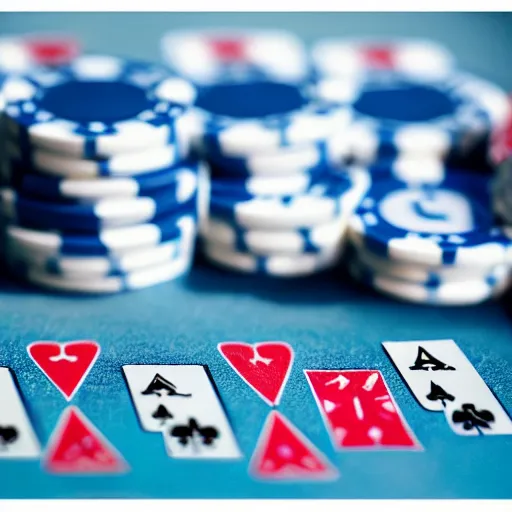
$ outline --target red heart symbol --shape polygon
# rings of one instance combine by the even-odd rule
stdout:
[[[34,342],[27,347],[28,354],[34,362],[59,391],[63,394],[69,402],[84,381],[95,362],[100,352],[100,347],[96,342],[87,340],[62,343],[45,341]]]
[[[236,372],[263,400],[271,406],[278,405],[292,366],[294,354],[291,346],[283,342],[263,342],[252,345],[244,342],[223,342],[218,345],[218,350]]]

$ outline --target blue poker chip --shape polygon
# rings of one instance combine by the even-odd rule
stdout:
[[[324,252],[331,248],[341,245],[345,230],[345,222],[340,219],[313,227],[293,230],[273,231],[243,229],[237,226],[210,216],[201,228],[201,234],[203,239],[217,246],[242,253],[248,253],[258,256],[269,256],[278,254],[287,255],[295,255]]]
[[[316,184],[321,183],[328,177],[328,172],[313,174],[301,174],[284,177],[269,177],[271,178],[257,176],[240,179],[221,178],[215,177],[217,168],[210,166],[211,173],[214,178],[211,183],[211,192],[212,196],[228,197],[234,197],[242,195],[251,196],[289,196],[306,193],[313,188]]]
[[[271,195],[263,196],[256,196],[246,193],[241,193],[235,196],[224,196],[212,195],[210,201],[210,215],[224,219],[236,224],[242,228],[270,230],[281,230],[307,228],[335,220],[341,216],[350,214],[363,196],[369,185],[370,179],[369,174],[361,170],[350,170],[342,173],[331,173],[322,180],[311,187],[306,193],[279,197]]]
[[[439,281],[424,284],[407,281],[379,273],[355,260],[351,260],[348,265],[349,272],[354,279],[358,280],[384,294],[402,301],[433,306],[465,306],[474,305],[501,296],[508,284],[508,269],[504,266],[496,267],[495,271],[484,279],[473,279],[469,278],[463,282],[455,280]]]
[[[138,176],[167,169],[176,165],[186,156],[187,148],[172,144],[152,148],[137,152],[132,151],[107,158],[97,159],[76,158],[35,147],[21,147],[12,140],[6,140],[5,154],[9,158],[7,171],[13,176],[16,171],[15,166],[27,167],[43,174],[70,179],[90,179],[100,177],[123,177]]]
[[[436,184],[408,183],[391,178],[374,180],[367,194],[351,218],[349,229],[351,238],[359,245],[393,260],[430,265],[492,266],[503,264],[512,242],[501,227],[495,224],[490,203],[490,177],[450,169],[444,180]]]
[[[20,260],[8,261],[9,268],[16,275],[35,285],[55,291],[77,294],[89,294],[96,295],[117,293],[141,289],[175,280],[186,275],[192,266],[192,252],[190,251],[166,262],[129,272],[122,273],[114,276],[91,278],[60,276],[31,266]]]
[[[342,131],[334,134],[327,139],[301,145],[283,147],[271,152],[258,153],[237,157],[230,157],[221,153],[214,147],[203,147],[202,152],[204,157],[224,175],[229,176],[264,176],[268,177],[279,176],[288,176],[296,174],[314,174],[331,166],[339,164],[347,160],[349,156],[349,140],[346,133]]]
[[[196,206],[195,190],[187,202],[179,203],[175,194],[175,190],[172,186],[170,190],[160,191],[151,196],[125,198],[103,199],[92,204],[68,203],[55,203],[32,199],[16,193],[13,189],[7,188],[0,189],[0,205],[4,216],[8,221],[21,226],[46,229],[67,230],[82,232],[96,232],[105,228],[125,226],[154,221],[160,217],[182,209],[194,211]]]
[[[70,199],[84,202],[112,198],[124,198],[157,194],[161,190],[165,190],[168,195],[174,194],[177,203],[184,202],[191,198],[197,187],[197,181],[198,163],[184,163],[179,166],[135,177],[117,178],[104,178],[84,180],[69,180],[38,174],[28,173],[24,175],[18,188],[19,192],[25,196],[50,200]]]
[[[308,276],[337,266],[340,260],[340,251],[338,247],[331,248],[323,252],[315,254],[288,255],[284,254],[277,254],[269,256],[258,256],[248,253],[243,253],[203,240],[202,249],[209,261],[223,268],[247,274],[257,274],[284,278],[301,277]]]
[[[112,254],[101,256],[73,256],[34,251],[20,245],[11,243],[6,249],[9,260],[19,261],[31,268],[51,274],[73,279],[94,279],[120,275],[168,262],[178,258],[185,251],[189,251],[195,235],[195,220],[191,217],[182,217],[175,223],[180,235],[153,246],[139,248],[118,254]]]
[[[73,257],[118,256],[138,250],[154,247],[162,243],[174,240],[195,230],[197,222],[196,216],[184,210],[160,218],[153,223],[147,223],[134,226],[104,229],[95,234],[87,234],[72,232],[40,231],[13,225],[7,226],[5,236],[7,245],[18,251],[34,254],[45,254],[48,258]]]
[[[348,110],[320,100],[313,100],[311,96],[312,85],[308,82],[297,84],[266,80],[246,82],[225,83],[199,88],[196,103],[197,122],[201,124],[205,148],[211,147],[224,155],[239,157],[262,152],[271,152],[283,147],[312,143],[322,140],[348,124],[350,117]]]
[[[488,267],[464,267],[448,265],[429,266],[412,263],[398,262],[381,257],[363,248],[358,248],[350,243],[350,249],[351,257],[357,260],[360,266],[377,274],[386,276],[392,278],[424,285],[429,286],[436,286],[448,282],[458,282],[462,285],[467,281],[486,280],[493,279],[496,274],[506,270],[507,264]]]
[[[454,153],[468,153],[498,125],[504,121],[510,109],[505,92],[492,84],[468,74],[453,72],[442,78],[420,77],[390,72],[360,74],[346,79],[328,78],[319,80],[316,87],[317,96],[324,100],[336,103],[348,109],[353,119],[350,131],[352,156],[362,162],[370,162],[380,157],[405,153],[444,158]]]
[[[9,77],[4,83],[1,91],[6,103],[5,112],[9,130],[13,137],[17,137],[22,148],[31,145],[74,156],[90,158],[107,157],[130,151],[138,151],[175,142],[180,136],[185,136],[191,128],[191,119],[184,114],[197,95],[195,88],[184,79],[171,74],[165,67],[155,64],[101,55],[89,55],[76,58],[70,64],[54,69],[39,69],[22,76]]]

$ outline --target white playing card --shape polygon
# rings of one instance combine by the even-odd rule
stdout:
[[[176,410],[183,407],[183,404],[191,399],[191,391],[186,388],[188,382],[183,377],[183,371],[178,369],[183,367],[176,365],[124,365],[123,369],[139,420],[143,429],[150,432],[163,432],[169,424]],[[171,377],[165,378],[170,373]]]
[[[241,453],[217,394],[204,367],[200,365],[128,365],[123,367],[141,424],[145,430],[162,433],[169,456],[177,458],[202,458],[231,459],[241,457]]]
[[[492,392],[464,354],[453,340],[430,340],[426,341],[384,342],[384,347],[415,396],[422,406],[431,411],[443,411],[452,430],[459,435],[484,435],[512,434],[512,421]]]
[[[0,367],[0,458],[38,458],[40,455],[40,446],[22,402],[20,396],[9,368],[4,367]]]
[[[434,395],[430,395],[433,383],[452,395],[461,386],[458,367],[460,363],[461,355],[465,360],[465,357],[455,343],[451,340],[427,340],[421,341],[384,342],[383,346],[416,398],[425,409],[432,411],[444,411],[443,400],[433,400]]]

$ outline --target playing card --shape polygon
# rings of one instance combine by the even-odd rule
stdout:
[[[56,388],[60,391],[67,401],[71,400],[85,380],[95,363],[100,353],[100,347],[96,342],[88,340],[80,340],[62,343],[51,341],[38,341],[31,344],[27,347],[27,351],[30,357],[33,361]]]
[[[146,430],[152,432],[162,432],[169,456],[179,458],[207,458],[228,459],[242,457],[239,448],[217,394],[204,367],[200,365],[125,365],[123,369],[141,425]]]
[[[414,395],[423,407],[432,411],[443,411],[452,430],[459,435],[484,435],[512,434],[512,421],[492,392],[464,354],[453,340],[431,340],[423,341],[387,342],[383,343],[386,350]]]
[[[40,446],[24,407],[12,375],[8,367],[0,367],[0,458],[38,458],[40,454]]]
[[[404,449],[421,449],[420,445],[401,413],[380,372],[376,370],[305,370],[305,374],[334,445],[338,449],[354,448],[381,449],[389,448]]]
[[[384,348],[415,397],[424,408],[431,411],[443,411],[447,400],[451,400],[456,390],[465,385],[460,379],[460,358],[466,359],[455,343],[451,340],[430,340],[426,341],[383,342]],[[450,396],[442,394],[442,390],[446,391]]]
[[[254,477],[269,480],[332,480],[338,478],[338,472],[327,459],[309,440],[278,411],[273,410],[268,416],[259,439],[253,456],[250,463],[250,472]]]
[[[291,346],[283,342],[262,342],[251,345],[243,342],[224,342],[218,344],[218,350],[238,375],[270,406],[278,405],[287,382],[293,364],[294,354]]]
[[[45,469],[52,473],[75,474],[91,474],[122,473],[128,470],[128,466],[120,454],[85,416],[78,408],[71,406],[63,412],[53,433],[48,443],[44,463]]]

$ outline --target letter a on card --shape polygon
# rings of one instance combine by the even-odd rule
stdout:
[[[447,422],[454,433],[465,436],[486,435],[512,435],[512,422],[508,414],[462,351],[453,340],[425,340],[423,341],[410,341],[384,342],[383,346],[404,380],[420,404],[427,410],[444,412]]]
[[[406,422],[392,396],[380,372],[376,370],[305,370],[305,374],[332,440],[335,448],[398,449],[421,449],[421,446]]]
[[[278,406],[292,367],[294,355],[292,347],[285,342],[267,342],[257,343],[253,345],[242,342],[223,342],[218,345],[218,349],[221,354],[240,377],[270,406]]]

